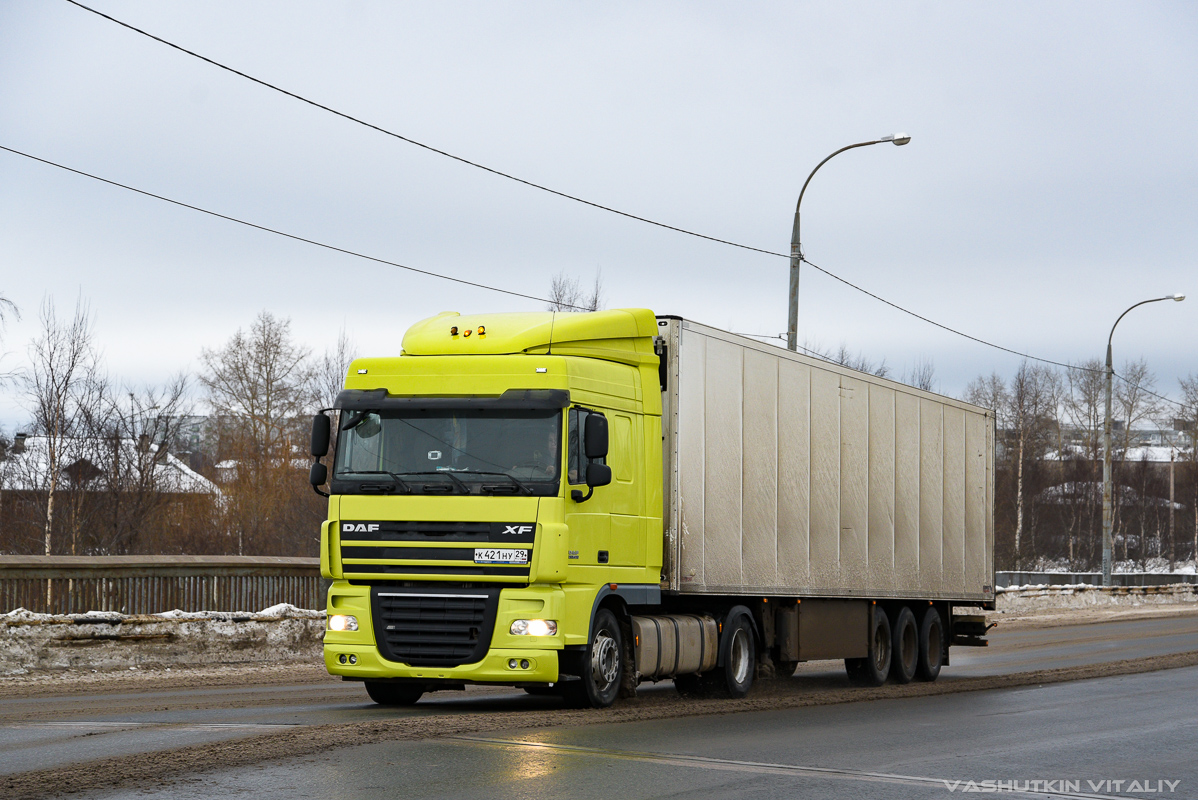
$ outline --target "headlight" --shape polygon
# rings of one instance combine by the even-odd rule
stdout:
[[[514,635],[545,636],[552,636],[557,634],[557,622],[554,620],[548,620],[536,619],[530,620],[518,619],[513,622],[510,629],[510,633]]]
[[[335,614],[328,617],[328,629],[334,631],[358,631],[358,622],[356,617],[351,615],[337,615]]]

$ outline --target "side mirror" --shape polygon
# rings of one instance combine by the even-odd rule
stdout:
[[[310,484],[314,487],[319,487],[326,483],[328,475],[327,466],[318,462],[312,465],[309,477]]]
[[[610,466],[603,464],[593,462],[588,465],[586,477],[587,484],[592,487],[597,487],[609,485],[612,480],[612,471]]]
[[[323,413],[313,416],[311,439],[311,453],[314,457],[319,458],[326,456],[330,448],[331,422],[329,417]]]
[[[602,414],[592,413],[587,416],[585,425],[584,440],[585,455],[587,459],[603,458],[607,456],[609,448],[609,442],[607,420]],[[591,484],[595,485],[605,485],[603,484]]]

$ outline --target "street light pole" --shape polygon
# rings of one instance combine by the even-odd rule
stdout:
[[[1113,511],[1112,506],[1112,469],[1111,446],[1113,364],[1112,355],[1112,340],[1115,329],[1124,316],[1133,309],[1145,304],[1167,300],[1182,301],[1186,297],[1181,294],[1173,294],[1164,297],[1149,299],[1135,304],[1123,312],[1112,327],[1108,340],[1105,365],[1105,412],[1103,446],[1103,558],[1102,566],[1104,586],[1111,586],[1112,542]]]
[[[787,332],[788,350],[797,351],[798,292],[800,268],[803,258],[801,249],[800,226],[800,212],[802,199],[807,187],[815,173],[828,161],[836,155],[851,149],[887,142],[891,142],[897,146],[908,144],[912,138],[903,132],[891,135],[887,135],[875,140],[853,144],[840,148],[818,163],[809,175],[803,185],[797,202],[792,229],[789,292],[789,314]]]

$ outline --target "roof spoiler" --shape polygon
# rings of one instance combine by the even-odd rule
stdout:
[[[339,393],[334,408],[343,410],[360,411],[366,410],[379,411],[430,411],[454,409],[521,410],[555,410],[570,406],[570,391],[560,389],[509,389],[499,396],[474,396],[423,397],[391,396],[385,389],[369,390],[344,390]]]

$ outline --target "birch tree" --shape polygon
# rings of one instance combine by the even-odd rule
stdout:
[[[42,304],[40,332],[29,347],[30,366],[23,376],[25,395],[32,413],[35,432],[46,439],[44,539],[44,553],[51,556],[56,494],[60,488],[62,470],[68,459],[71,440],[85,424],[86,415],[96,401],[100,386],[98,357],[94,347],[91,317],[86,304],[79,300],[70,321],[59,321],[52,299],[48,299]]]

